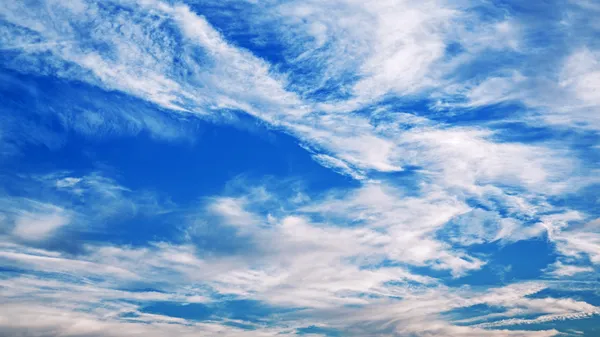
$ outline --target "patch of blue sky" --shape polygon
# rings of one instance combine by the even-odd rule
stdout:
[[[525,240],[512,243],[494,242],[478,244],[469,246],[468,251],[472,254],[483,256],[487,263],[480,269],[472,272],[465,276],[456,278],[449,278],[444,281],[445,284],[452,286],[464,285],[481,286],[490,286],[538,279],[545,274],[545,270],[550,264],[554,263],[559,255],[555,252],[554,245],[544,237]]]
[[[16,137],[7,139],[17,142],[23,142],[30,138],[33,144],[40,144],[52,149],[60,147],[69,136],[99,140],[124,135],[135,135],[141,132],[156,138],[179,140],[189,138],[195,130],[194,123],[196,119],[172,114],[157,107],[153,104],[116,91],[107,91],[83,82],[75,81],[67,81],[54,77],[43,77],[32,74],[26,74],[4,69],[2,75],[7,85],[2,87],[3,106],[1,108],[7,121],[3,127],[13,131]],[[47,135],[48,140],[44,141],[43,135]],[[33,126],[37,132],[30,132]]]
[[[200,303],[183,303],[161,302],[155,302],[157,303],[146,304],[141,310],[141,312],[164,315],[166,316],[187,319],[195,321],[201,321],[210,319],[213,315],[214,310],[213,310],[207,305]]]
[[[308,326],[310,327],[300,328],[296,329],[299,335],[304,335],[317,334],[329,337],[335,337],[342,336],[343,334],[344,333],[335,329],[325,327],[313,326]]]
[[[177,207],[164,214],[129,212],[94,225],[97,230],[75,229],[57,234],[37,247],[72,253],[81,252],[83,242],[105,242],[138,246],[153,241],[181,241],[185,230],[178,224],[185,219],[184,210],[201,205],[202,198],[221,193],[230,181],[243,176],[249,181],[288,180],[301,179],[304,187],[315,193],[332,188],[355,186],[356,183],[315,163],[293,138],[280,132],[270,130],[250,117],[240,116],[234,125],[214,124],[194,118],[184,118],[132,97],[116,92],[109,92],[85,84],[5,71],[4,75],[20,85],[4,86],[5,105],[1,108],[7,118],[15,118],[5,125],[12,129],[11,135],[17,143],[20,153],[6,157],[2,167],[4,177],[2,187],[12,195],[27,198],[45,198],[59,193],[61,202],[65,202],[65,198],[53,185],[45,189],[33,188],[39,183],[22,175],[36,176],[56,172],[65,172],[76,178],[99,172],[113,177],[133,194],[142,190],[158,192],[160,202],[174,202]],[[238,237],[235,229],[212,222],[196,228],[191,238],[204,254],[219,255],[251,250],[253,246],[245,237]],[[90,194],[86,199],[77,196],[66,199],[73,206],[84,207],[98,197]],[[180,131],[174,140],[162,141],[161,132],[168,132],[165,127]],[[148,130],[145,123],[162,125],[160,130]],[[207,219],[211,217],[207,214],[200,214]],[[94,115],[85,117],[88,112]]]
[[[188,319],[195,321],[200,321],[224,319],[228,319],[246,322],[246,324],[257,324],[266,325],[271,324],[269,320],[277,319],[279,315],[290,313],[296,310],[292,308],[279,308],[268,305],[259,301],[249,300],[227,300],[208,304],[198,303],[157,302],[146,304],[141,308],[141,312],[163,315],[172,317]]]
[[[494,138],[499,141],[525,143],[533,144],[555,140],[560,140],[566,143],[572,141],[575,149],[580,147],[585,148],[590,146],[587,144],[595,144],[598,140],[598,135],[593,132],[584,130],[563,129],[550,127],[541,125],[533,125],[516,120],[512,121],[507,121],[499,120],[492,124],[495,131]]]
[[[527,324],[509,325],[501,327],[508,330],[519,330],[534,331],[555,329],[560,332],[562,336],[576,337],[577,336],[595,336],[600,334],[600,315],[594,315],[594,316],[570,320],[558,320],[542,323]]]
[[[234,125],[216,124],[163,111],[155,106],[123,94],[100,90],[83,83],[74,84],[50,78],[41,78],[17,75],[26,82],[27,91],[19,90],[18,86],[12,86],[4,93],[7,104],[1,108],[10,117],[17,109],[27,113],[17,117],[12,126],[17,136],[25,132],[32,137],[47,134],[49,139],[24,144],[23,152],[31,154],[14,161],[8,161],[5,168],[11,171],[11,164],[31,174],[38,174],[50,171],[73,171],[75,175],[88,173],[96,168],[97,163],[118,164],[116,175],[126,183],[126,187],[134,189],[147,188],[158,190],[179,202],[215,194],[221,191],[225,183],[241,175],[260,177],[270,176],[284,178],[302,177],[308,188],[316,191],[354,184],[345,177],[330,171],[315,163],[291,136],[267,128],[251,117],[240,116]],[[156,139],[154,131],[160,136],[162,132],[172,132],[183,138],[165,142]],[[41,130],[33,134],[21,128],[30,123]],[[139,170],[141,161],[150,169]],[[161,127],[153,131],[155,124]],[[56,116],[53,111],[59,111],[60,115]],[[18,142],[24,139],[15,137]]]
[[[280,32],[273,28],[278,24],[275,20],[264,17],[264,12],[259,4],[250,2],[222,1],[187,1],[191,9],[195,12],[203,16],[231,43],[239,47],[252,51],[252,53],[265,60],[276,67],[281,67],[285,69],[290,66],[287,62],[285,55],[287,51],[286,44],[281,39]]]
[[[486,50],[485,55],[469,62],[458,66],[446,76],[460,82],[465,81],[472,81],[476,83],[484,80],[487,78],[495,76],[508,75],[515,68],[521,67],[523,63],[523,55],[513,50]],[[453,57],[460,57],[461,53],[459,53]]]
[[[479,317],[488,315],[493,314],[500,314],[505,312],[505,309],[501,307],[492,306],[485,304],[476,304],[476,305],[454,309],[447,312],[442,313],[441,315],[451,320],[461,320],[476,319]]]
[[[566,207],[583,212],[592,218],[600,216],[600,207],[598,206],[600,202],[600,198],[598,195],[598,191],[600,188],[600,183],[595,183],[584,187],[574,192],[564,194],[551,197],[548,200],[558,207]]]

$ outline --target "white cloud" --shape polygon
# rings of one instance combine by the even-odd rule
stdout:
[[[478,107],[500,103],[515,101],[526,98],[524,96],[522,85],[526,81],[526,77],[518,72],[514,72],[508,76],[486,78],[485,80],[473,87],[465,90],[465,95],[468,100],[468,107]]]
[[[364,174],[359,171],[352,169],[348,164],[341,160],[337,158],[324,154],[317,154],[313,156],[313,159],[322,165],[322,166],[327,167],[333,170],[352,177],[357,180],[362,180],[366,178]]]
[[[599,111],[600,101],[600,95],[596,89],[600,81],[600,60],[599,53],[588,48],[571,51],[556,71],[551,73],[524,74],[525,69],[514,69],[508,70],[501,74],[495,74],[479,81],[453,84],[446,90],[448,95],[436,93],[436,97],[441,97],[438,107],[455,109],[470,108],[479,108],[500,103],[522,103],[526,107],[519,114],[524,121],[536,126],[540,123],[551,126],[564,126],[596,130],[600,127]],[[466,102],[451,103],[443,99],[457,96],[464,96]]]
[[[440,314],[449,310],[481,304],[507,308],[504,313],[496,317],[483,317],[496,321],[498,326],[509,324],[505,318],[524,313],[540,317],[536,320],[579,318],[597,310],[589,304],[566,299],[535,299],[527,297],[545,288],[544,284],[528,283],[511,285],[506,287],[478,290],[463,288],[453,289],[438,285],[433,279],[408,273],[401,268],[389,267],[362,270],[348,265],[333,263],[332,257],[346,249],[343,243],[351,241],[337,233],[329,233],[343,240],[339,246],[330,247],[337,242],[329,240],[327,232],[319,231],[324,236],[320,244],[314,242],[305,224],[298,223],[299,219],[285,219],[295,235],[287,239],[284,232],[279,238],[286,250],[279,252],[286,255],[253,262],[249,265],[239,265],[239,260],[227,267],[220,261],[203,261],[193,256],[193,247],[158,244],[149,249],[120,248],[115,246],[96,247],[85,258],[97,262],[65,261],[64,265],[72,268],[67,270],[45,263],[34,266],[35,270],[69,271],[70,278],[53,280],[30,277],[18,277],[1,280],[0,294],[7,300],[0,315],[1,329],[55,330],[65,334],[72,331],[73,327],[57,324],[63,316],[85,321],[90,325],[77,325],[78,333],[93,336],[96,330],[90,327],[101,326],[105,336],[113,325],[118,337],[145,331],[137,323],[150,324],[156,334],[167,333],[174,329],[196,335],[211,334],[203,329],[210,328],[235,335],[241,331],[224,325],[219,319],[201,323],[173,317],[144,313],[143,304],[161,301],[185,303],[211,302],[207,285],[224,295],[236,294],[242,298],[257,299],[276,305],[307,307],[298,317],[286,315],[263,319],[277,319],[272,328],[260,327],[256,330],[244,330],[251,336],[268,336],[272,333],[293,334],[293,326],[299,327],[319,323],[335,328],[348,327],[350,335],[362,335],[390,327],[398,334],[414,334],[421,336],[450,333],[456,336],[505,336],[505,330],[485,330],[475,327],[454,325],[439,318]],[[126,274],[117,270],[135,270],[142,279],[151,278],[161,292],[131,292],[120,289],[131,279]],[[553,336],[553,331],[515,331],[514,336]],[[39,318],[36,324],[14,325],[11,316],[18,317]],[[310,243],[313,252],[295,248],[295,254],[286,253],[294,243]],[[104,282],[74,282],[73,278],[88,279],[92,275],[103,278]],[[400,280],[420,283],[426,286],[407,285]],[[378,297],[360,296],[366,291]],[[262,265],[261,270],[253,268],[252,264]],[[391,280],[396,283],[387,285],[380,283]],[[375,322],[379,327],[369,331]],[[384,300],[390,295],[396,300]],[[19,253],[32,256],[32,252]],[[300,229],[305,234],[297,236]],[[355,305],[344,308],[344,304]]]
[[[567,276],[572,276],[576,274],[594,272],[593,268],[589,266],[579,266],[575,265],[565,264],[560,261],[558,261],[548,267],[549,271],[549,275],[559,278]]]
[[[15,226],[12,233],[16,236],[23,239],[36,241],[45,239],[55,231],[69,223],[70,221],[69,217],[63,214],[62,210],[58,209],[51,213],[31,213],[27,212],[20,215],[15,221]]]
[[[280,5],[272,15],[283,22],[285,28],[279,33],[288,45],[292,56],[288,61],[302,68],[311,68],[310,78],[303,78],[299,86],[301,91],[313,92],[324,87],[331,81],[343,84],[341,90],[353,96],[346,101],[340,100],[324,103],[329,109],[354,109],[363,104],[371,102],[389,93],[404,95],[418,94],[425,90],[447,85],[445,77],[462,63],[469,63],[472,58],[488,49],[515,48],[519,47],[517,23],[508,20],[490,22],[477,19],[465,4],[445,1],[390,1],[362,2],[350,0],[342,0],[326,3],[315,1],[291,1]],[[468,56],[450,60],[446,58],[446,46],[452,42],[459,42],[468,52]],[[314,26],[322,27],[315,31]],[[476,31],[471,26],[478,26]]]
[[[593,264],[600,264],[600,221],[594,220],[582,226],[562,227],[555,228],[556,231],[553,236],[553,239],[556,243],[558,251],[567,256],[574,257],[587,256]]]
[[[0,312],[0,333],[11,335],[18,335],[28,337],[43,335],[49,332],[57,333],[61,335],[73,335],[85,337],[113,337],[144,336],[157,337],[169,335],[174,335],[187,337],[198,336],[213,336],[217,334],[226,337],[242,336],[257,337],[294,336],[290,329],[276,328],[263,328],[259,330],[249,330],[235,327],[216,322],[209,322],[197,323],[167,316],[147,314],[135,311],[136,307],[118,306],[114,309],[129,310],[131,317],[127,318],[113,317],[107,309],[99,308],[84,311],[73,308],[64,308],[36,303],[25,303],[12,302],[4,304]]]
[[[559,84],[562,87],[570,91],[579,99],[584,103],[597,107],[600,103],[600,93],[597,89],[600,84],[600,54],[591,51],[586,48],[573,52],[567,59],[563,67]]]
[[[1,251],[0,255],[3,265],[17,267],[26,267],[31,269],[49,272],[55,272],[85,275],[98,275],[129,278],[136,278],[135,274],[127,270],[121,268],[108,265],[103,265],[83,260],[79,260],[50,256],[11,251]]]
[[[18,313],[19,317],[43,316],[48,325],[27,325],[29,331],[55,329],[64,333],[71,332],[72,327],[54,324],[64,316],[88,321],[91,326],[101,326],[105,336],[108,323],[124,335],[142,332],[135,322],[153,325],[156,333],[166,333],[176,328],[196,335],[211,334],[203,330],[206,324],[226,334],[223,322],[195,323],[182,319],[144,313],[140,303],[162,301],[186,303],[210,303],[215,290],[218,294],[263,301],[275,306],[307,308],[303,312],[312,324],[321,322],[335,328],[350,327],[350,335],[363,335],[375,322],[384,329],[391,328],[399,334],[414,334],[422,336],[450,333],[456,336],[505,336],[505,330],[486,330],[476,327],[454,325],[439,318],[441,313],[458,308],[482,304],[506,308],[503,314],[481,318],[493,321],[489,327],[509,324],[511,317],[525,313],[535,316],[537,320],[581,318],[597,309],[589,304],[566,299],[537,299],[527,297],[546,288],[543,283],[525,283],[490,289],[450,288],[441,285],[433,278],[411,273],[400,267],[371,266],[378,261],[369,258],[390,243],[389,237],[364,226],[350,228],[311,223],[300,216],[287,216],[267,225],[243,222],[258,241],[265,244],[262,255],[255,255],[247,259],[241,256],[200,258],[195,246],[158,243],[142,248],[110,246],[87,246],[85,253],[75,259],[13,245],[3,246],[0,256],[4,264],[30,268],[37,271],[68,273],[70,278],[88,280],[92,277],[103,282],[71,283],[65,279],[11,278],[2,281],[1,295],[10,301],[4,304],[12,310],[0,313],[2,329],[24,329],[10,323],[11,313]],[[258,328],[248,336],[267,336],[271,333],[293,332],[290,326],[303,326],[304,318],[291,316],[279,318],[273,328]],[[132,292],[121,290],[130,281],[150,280],[160,292]],[[553,336],[555,331],[513,331],[514,336]],[[95,330],[79,325],[78,333],[92,336]],[[18,306],[25,299],[29,310],[26,315]],[[213,211],[231,214],[230,208],[217,208]],[[57,298],[61,298],[60,306],[51,305]],[[224,220],[237,222],[240,218],[235,216]],[[91,316],[79,317],[83,311]],[[368,329],[355,331],[360,325]],[[379,194],[379,200],[390,198]],[[215,203],[222,204],[222,200],[215,198]],[[363,193],[377,196],[378,192]],[[170,324],[162,327],[162,321]]]
[[[174,206],[167,200],[160,200],[154,192],[142,190],[134,191],[125,187],[115,180],[96,172],[80,176],[72,176],[70,172],[54,172],[54,173],[32,177],[35,182],[42,184],[53,192],[55,202],[70,205],[76,200],[78,201],[76,211],[79,216],[78,220],[87,222],[110,219],[116,217],[124,218],[139,214],[163,214],[171,211]]]
[[[22,240],[36,242],[43,241],[51,237],[62,228],[68,225],[72,222],[74,215],[73,213],[51,203],[47,203],[23,198],[12,198],[2,197],[0,201],[2,207],[0,229],[10,232],[13,236]]]
[[[357,335],[374,332],[370,328],[378,329],[387,333],[391,330],[399,335],[434,336],[440,335],[465,336],[508,336],[512,333],[516,336],[553,336],[558,334],[557,330],[537,331],[530,331],[487,329],[481,327],[470,325],[473,321],[456,321],[456,325],[440,319],[440,314],[454,309],[465,308],[481,304],[506,309],[499,314],[485,315],[476,315],[474,320],[487,320],[500,321],[504,318],[527,313],[537,316],[549,312],[562,314],[564,318],[573,317],[579,314],[584,315],[589,310],[597,310],[586,303],[569,300],[541,299],[532,299],[527,296],[537,293],[545,288],[544,284],[528,283],[523,283],[496,288],[489,288],[484,291],[480,291],[466,287],[459,289],[436,288],[399,293],[403,300],[395,302],[381,302],[373,303],[367,310],[355,309],[339,309],[337,314],[330,312],[320,311],[316,313],[330,319],[332,325],[351,326],[351,331]]]
[[[589,312],[578,312],[570,314],[566,314],[546,315],[533,319],[518,319],[516,318],[504,320],[492,323],[488,323],[480,324],[479,327],[485,328],[507,326],[512,326],[526,324],[536,324],[555,321],[568,320],[582,319],[591,317],[600,313],[597,309]]]
[[[71,177],[66,177],[56,181],[56,184],[57,188],[65,188],[72,187],[76,185],[82,180],[81,178]]]
[[[500,182],[517,186],[525,186],[534,189],[547,188],[546,184],[550,183],[554,180],[559,180],[570,172],[572,164],[566,159],[548,148],[531,146],[515,143],[496,143],[489,139],[494,135],[487,130],[467,129],[436,129],[425,128],[414,130],[400,139],[397,158],[404,161],[421,167],[438,175],[444,185],[450,187],[454,185],[460,187],[473,190],[476,185],[494,184]]]

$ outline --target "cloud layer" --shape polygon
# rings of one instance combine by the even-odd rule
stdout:
[[[600,49],[594,17],[600,10],[593,2],[487,3],[460,1],[164,1],[156,0],[66,1],[9,2],[0,11],[0,94],[6,105],[0,109],[0,176],[0,267],[5,272],[0,278],[0,334],[30,336],[407,336],[524,336],[594,335],[599,312],[597,273],[600,267],[599,177],[600,169]]]

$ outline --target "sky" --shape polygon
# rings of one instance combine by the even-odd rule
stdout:
[[[600,336],[600,24],[600,2],[593,0],[285,0],[2,0],[0,12],[0,336],[41,337],[296,337],[501,337]]]

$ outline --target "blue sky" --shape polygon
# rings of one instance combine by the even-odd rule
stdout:
[[[0,12],[0,335],[98,337],[159,336],[298,336],[493,337],[600,336],[600,88],[600,4],[593,0],[561,1],[265,0],[29,0],[3,2]]]

